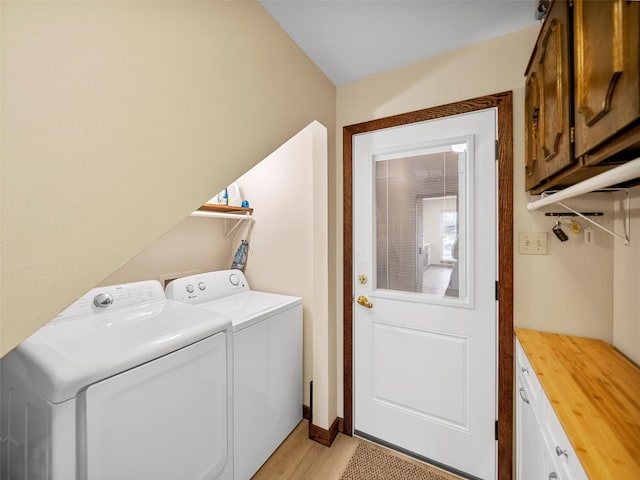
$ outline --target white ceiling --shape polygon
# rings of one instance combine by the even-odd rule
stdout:
[[[534,16],[537,0],[258,0],[264,8],[323,72],[338,86],[375,74],[408,64],[537,24]]]

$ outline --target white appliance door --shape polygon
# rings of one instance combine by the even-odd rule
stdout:
[[[494,433],[496,414],[496,341],[497,307],[495,296],[496,266],[496,163],[495,159],[496,113],[494,109],[366,133],[354,136],[354,423],[357,434],[390,444],[474,478],[491,479],[496,475],[496,444]],[[426,267],[416,260],[425,244],[431,244],[432,259]]]
[[[219,333],[168,355],[90,386],[83,397],[86,419],[86,451],[81,457],[81,471],[85,471],[87,480],[206,480],[218,478],[225,469],[229,454],[228,435],[228,407],[227,347],[225,333]]]

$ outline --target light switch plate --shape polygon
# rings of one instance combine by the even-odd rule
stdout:
[[[536,255],[547,255],[547,232],[519,232],[519,254]]]

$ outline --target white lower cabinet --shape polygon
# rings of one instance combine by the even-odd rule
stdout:
[[[516,454],[517,480],[589,480],[536,376],[519,342],[516,339]]]
[[[531,394],[523,384],[522,379],[520,375],[516,375],[517,380],[516,384],[517,394],[516,400],[517,404],[516,411],[516,440],[517,480],[524,480],[543,479],[545,465],[541,460],[544,455],[544,443],[538,420],[531,404]]]

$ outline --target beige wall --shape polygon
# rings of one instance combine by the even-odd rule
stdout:
[[[560,242],[551,231],[556,221],[543,213],[565,211],[559,206],[550,206],[532,213],[526,209],[526,203],[540,197],[530,197],[524,193],[524,167],[517,164],[514,172],[516,186],[514,190],[514,233],[515,239],[514,262],[514,322],[517,327],[602,339],[610,343],[612,339],[613,317],[613,237],[592,227],[592,243],[586,243],[584,233],[575,235],[570,232],[568,218],[564,220],[563,230],[569,237],[568,241]],[[568,205],[580,211],[600,211],[605,214],[596,221],[610,229],[613,225],[614,215],[611,193],[598,193],[567,200]],[[518,232],[548,232],[548,255],[526,255],[518,253]],[[587,221],[580,221],[583,227],[587,226]]]
[[[640,210],[640,187],[633,187],[630,194],[631,215],[630,228],[630,243],[628,247],[618,239],[614,240],[614,247],[613,332],[613,345],[638,364],[640,364]],[[615,232],[625,232],[624,223],[623,194],[617,193],[615,199],[616,217]]]
[[[329,126],[329,143],[334,142],[335,86],[317,69],[262,8],[256,2],[1,2],[2,77],[1,265],[0,356],[185,218],[191,211],[315,119]]]
[[[524,71],[537,36],[538,26],[530,28],[423,61],[354,82],[338,88],[337,93],[338,98],[337,113],[339,133],[337,151],[341,158],[342,147],[341,132],[343,126],[448,103],[523,87],[524,83]]]
[[[314,122],[238,179],[237,183],[253,208],[255,222],[248,237],[249,253],[245,272],[252,288],[303,297],[304,327],[304,363],[303,374],[304,404],[309,405],[309,382],[314,379],[314,424],[327,423],[327,380],[323,378],[329,370],[326,337],[328,318],[327,314],[328,254],[327,180],[327,142],[326,127]],[[247,225],[234,235],[234,250],[241,239],[246,238],[249,230]]]
[[[102,281],[99,285],[109,285],[153,279],[161,281],[164,286],[165,281],[182,276],[198,273],[229,268],[232,256],[231,251],[231,240],[224,238],[225,231],[224,220],[216,220],[204,217],[188,217],[160,238]]]
[[[346,125],[503,91],[513,90],[514,98],[514,228],[516,240],[518,231],[549,231],[553,224],[540,212],[531,213],[525,208],[529,198],[524,192],[524,127],[523,123],[524,83],[524,70],[536,39],[538,27],[532,27],[454,52],[372,77],[338,88],[337,122],[338,133]],[[515,253],[514,264],[514,322],[519,326],[591,336],[610,340],[612,328],[612,251],[611,240],[596,233],[594,244],[585,245],[574,239],[565,245],[558,245],[549,237],[549,255],[542,257],[525,256]],[[612,205],[610,197],[581,200],[589,205],[595,204],[609,213],[604,222],[612,223]],[[342,349],[338,353],[338,401],[340,414],[342,414]],[[341,165],[342,140],[339,134],[337,144],[338,165]],[[335,182],[342,182],[342,171],[339,167]],[[342,298],[339,286],[337,298]],[[341,326],[341,310],[338,315]]]

